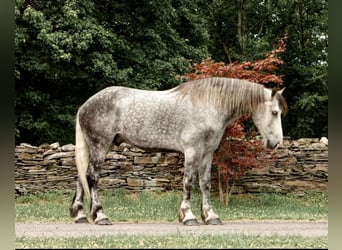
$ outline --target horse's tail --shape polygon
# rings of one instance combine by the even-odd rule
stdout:
[[[85,139],[85,135],[83,132],[79,122],[79,113],[77,113],[76,120],[76,127],[75,138],[76,136],[75,154],[76,164],[79,178],[85,194],[88,199],[90,199],[90,193],[86,174],[87,174],[88,167],[89,161],[89,149],[87,143]]]

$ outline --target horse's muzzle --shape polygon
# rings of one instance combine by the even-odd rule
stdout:
[[[268,140],[267,139],[266,146],[268,149],[276,149],[280,146],[281,142],[276,143],[272,143]]]

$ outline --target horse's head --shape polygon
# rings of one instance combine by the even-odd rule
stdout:
[[[265,88],[266,101],[258,106],[254,113],[252,114],[252,118],[263,138],[265,147],[273,149],[278,147],[282,143],[283,137],[282,125],[281,120],[281,114],[287,111],[287,105],[285,100],[282,94],[284,89],[278,91],[267,89]]]

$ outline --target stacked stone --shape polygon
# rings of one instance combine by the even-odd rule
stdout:
[[[171,189],[178,189],[182,187],[183,165],[183,155],[178,153],[170,152],[151,152],[145,151],[127,144],[123,144],[119,146],[112,146],[112,147],[106,157],[106,160],[103,168],[101,172],[100,187],[104,189],[116,187],[123,187],[129,190],[141,190],[145,189],[150,190],[159,190],[163,191]]]
[[[25,143],[23,143],[15,148],[15,185],[16,195],[29,191],[31,192],[40,191],[47,191],[55,189],[64,190],[75,186],[74,181],[76,177],[74,145],[70,144],[60,147],[58,143],[48,144],[44,144],[38,147]]]
[[[271,155],[272,163],[269,167],[252,170],[238,180],[235,186],[235,192],[241,193],[252,192],[265,192],[296,193],[301,194],[310,190],[328,190],[328,142],[327,138],[316,139],[306,138],[293,141],[285,140],[281,147]],[[100,174],[99,189],[123,188],[134,191],[145,190],[159,190],[163,191],[173,189],[182,190],[182,183],[184,170],[183,166],[184,158],[183,154],[171,152],[153,152],[145,151],[127,144],[119,146],[112,146],[105,158],[105,162]],[[60,146],[59,143],[45,144],[37,147],[23,142],[15,148],[15,185],[16,195],[28,192],[59,190],[74,190],[77,177],[77,172],[75,164],[75,146],[71,144]],[[217,170],[213,167],[212,189],[216,191],[217,183]]]
[[[299,195],[311,190],[328,190],[328,138],[322,137],[320,141],[318,138],[304,138],[292,141],[286,140],[277,151],[275,151],[271,157],[275,160],[273,162],[269,167],[262,169],[258,169],[252,170],[239,180],[237,185],[243,188],[241,192],[267,192],[290,193],[295,193]]]
[[[148,152],[132,146],[128,144],[123,144],[119,147],[113,146],[106,156],[105,162],[100,173],[99,189],[109,189],[121,187],[130,190],[159,190],[163,191],[173,189],[179,189],[182,187],[183,165],[183,155],[178,153],[170,152]],[[70,144],[59,147],[59,143],[48,144],[44,144],[38,147],[23,143],[15,148],[15,184],[16,196],[26,192],[47,191],[55,189],[63,190],[74,189],[77,176],[77,172],[75,164],[75,146]]]

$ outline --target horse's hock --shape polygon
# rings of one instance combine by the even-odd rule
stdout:
[[[275,153],[276,159],[269,167],[250,171],[236,183],[235,192],[268,192],[295,193],[300,194],[309,190],[323,191],[328,189],[328,139],[324,137],[320,139],[314,138],[305,138],[292,141],[286,140]],[[99,182],[100,189],[124,188],[128,190],[159,190],[182,189],[183,169],[183,155],[179,153],[161,152],[148,152],[124,143],[119,147],[113,146],[107,154],[106,161],[101,171],[101,178]],[[58,143],[44,144],[38,147],[23,143],[15,147],[15,186],[16,196],[25,193],[30,193],[38,191],[46,192],[52,190],[70,190],[75,188],[77,172],[74,157],[74,145],[70,144],[62,146]],[[215,168],[213,168],[212,183],[212,188],[216,190],[217,182]]]

